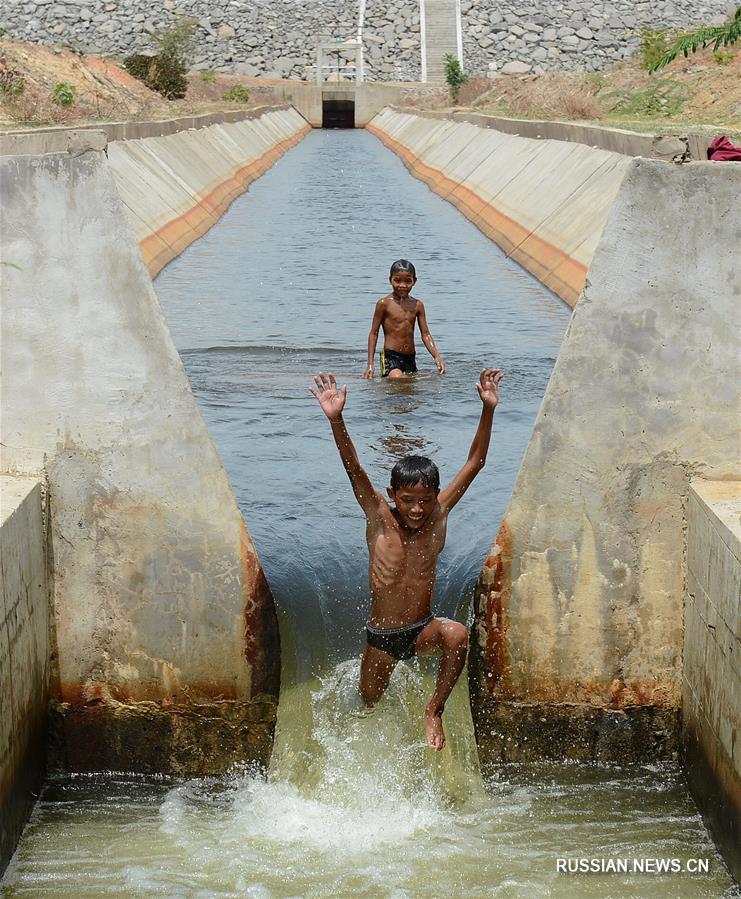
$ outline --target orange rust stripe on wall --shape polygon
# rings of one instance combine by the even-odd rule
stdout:
[[[249,185],[272,166],[286,151],[297,143],[312,129],[307,125],[294,135],[281,141],[250,162],[239,168],[228,178],[205,188],[206,192],[198,195],[195,204],[140,241],[140,249],[151,277],[155,277],[164,266],[205,233],[218,221],[234,200],[246,190]]]
[[[586,279],[587,267],[556,246],[540,237],[481,197],[471,189],[449,177],[442,171],[425,163],[405,146],[376,127],[368,124],[368,129],[399,156],[413,175],[423,181],[435,192],[456,206],[460,212],[503,249],[508,255],[573,308],[578,300]]]

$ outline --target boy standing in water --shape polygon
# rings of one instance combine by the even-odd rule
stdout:
[[[360,693],[366,705],[374,705],[384,692],[397,661],[417,655],[441,655],[435,690],[425,709],[424,718],[428,746],[440,751],[446,743],[441,719],[446,701],[463,668],[467,650],[467,629],[458,622],[433,617],[431,610],[437,558],[444,546],[448,516],[485,464],[502,374],[497,368],[482,371],[476,388],[484,406],[466,462],[445,490],[440,490],[438,469],[427,457],[406,456],[394,465],[387,493],[393,506],[373,486],[361,464],[342,417],[347,391],[346,384],[339,391],[333,373],[315,376],[316,389],[310,388],[331,423],[332,433],[356,497],[366,516],[366,538],[368,547],[371,614],[367,624],[367,643],[361,664]]]
[[[415,266],[409,261],[401,259],[392,264],[389,278],[393,292],[377,301],[368,341],[368,359],[363,378],[370,379],[374,374],[374,359],[379,330],[384,329],[384,347],[380,354],[381,377],[398,378],[417,371],[415,358],[414,327],[418,321],[423,343],[433,357],[440,373],[445,373],[445,365],[437,349],[427,324],[425,309],[421,301],[411,297],[410,292],[416,282]]]

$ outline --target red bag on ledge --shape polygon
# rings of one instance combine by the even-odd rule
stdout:
[[[741,161],[741,147],[733,145],[727,137],[723,136],[719,136],[714,139],[707,148],[707,156],[710,161]]]

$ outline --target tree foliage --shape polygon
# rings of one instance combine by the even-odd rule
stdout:
[[[453,101],[457,103],[461,86],[468,80],[468,76],[464,73],[459,61],[456,57],[449,53],[444,55],[445,67],[445,78],[450,90]]]
[[[70,83],[65,81],[56,83],[51,94],[51,101],[56,105],[64,107],[69,107],[74,105],[75,100],[76,88]]]
[[[185,76],[186,69],[183,63],[169,57],[160,55],[150,56],[142,54],[136,54],[126,58],[123,65],[129,73],[142,82],[149,88],[159,93],[166,99],[181,99],[186,95],[187,83]]]
[[[641,67],[651,72],[659,61],[668,52],[670,44],[669,36],[665,30],[648,27],[643,27],[640,32],[639,58]]]
[[[721,46],[728,47],[741,39],[741,5],[736,10],[734,17],[721,25],[715,26],[705,26],[695,31],[680,35],[669,49],[652,66],[650,72],[656,72],[671,62],[681,53],[686,57],[700,49],[711,45],[716,53]]]
[[[135,77],[167,99],[179,99],[185,97],[187,90],[186,73],[195,48],[194,37],[198,26],[195,19],[185,16],[178,16],[172,25],[152,34],[152,41],[156,49],[155,55],[137,54],[127,57],[124,61],[124,67]]]

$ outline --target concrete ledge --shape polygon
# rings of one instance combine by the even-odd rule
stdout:
[[[185,131],[206,128],[216,124],[240,122],[259,118],[268,112],[292,108],[289,104],[254,107],[250,109],[210,113],[164,120],[102,123],[94,123],[67,128],[42,128],[30,130],[0,132],[0,156],[39,155],[64,152],[76,153],[88,149],[102,150],[111,141],[132,140],[176,134]]]
[[[67,153],[71,155],[78,155],[90,150],[99,151],[106,149],[108,141],[106,131],[98,128],[74,128],[76,129],[48,130],[33,132],[13,132],[0,134],[0,156],[40,156],[52,154]]]
[[[523,120],[469,112],[421,110],[399,106],[394,109],[424,117],[470,123],[479,127],[494,129],[503,133],[535,139],[549,139],[583,144],[590,147],[634,157],[653,158],[672,161],[676,155],[699,161],[707,161],[706,151],[712,137],[703,133],[692,132],[686,134],[668,135],[634,132],[627,130],[594,125],[545,120]]]
[[[18,839],[31,811],[45,772],[45,750],[46,714],[49,690],[49,592],[45,546],[46,532],[43,519],[41,481],[32,478],[0,477],[0,649],[0,870],[1,874],[14,851]]]

